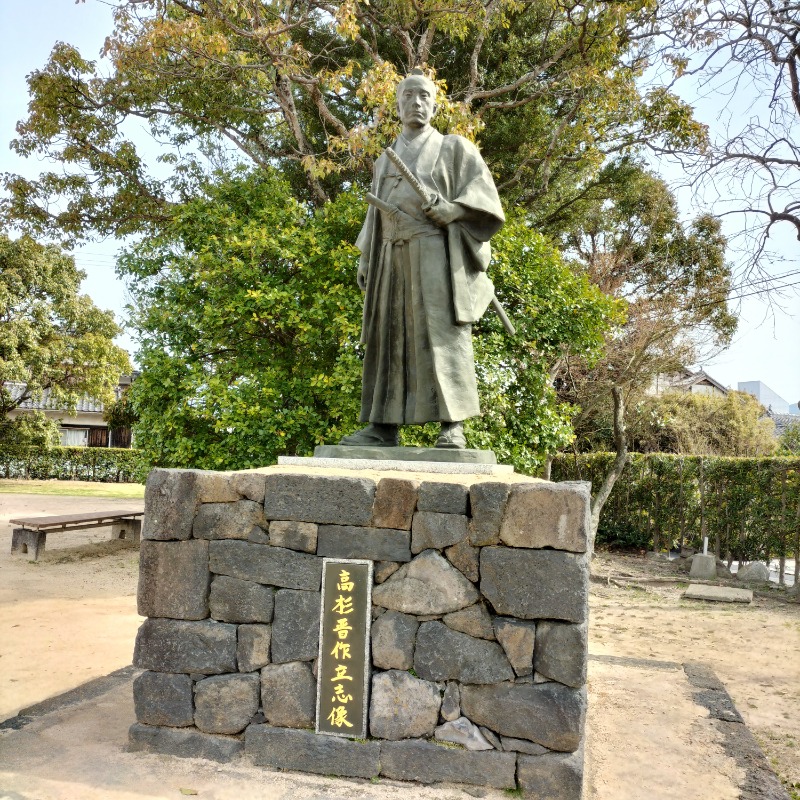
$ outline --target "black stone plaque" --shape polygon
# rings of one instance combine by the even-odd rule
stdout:
[[[354,738],[365,738],[367,734],[367,701],[369,681],[369,651],[373,570],[373,561],[325,558],[323,564],[320,624],[316,721],[316,732]]]

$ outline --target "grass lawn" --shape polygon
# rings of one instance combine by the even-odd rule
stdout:
[[[0,479],[0,493],[34,494],[68,496],[79,496],[128,499],[140,499],[144,498],[145,485],[141,484],[127,483],[109,483],[78,481]]]

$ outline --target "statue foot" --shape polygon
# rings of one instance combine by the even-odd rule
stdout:
[[[435,448],[459,449],[463,449],[467,446],[463,428],[463,422],[442,422],[440,435],[437,440]]]
[[[343,437],[338,444],[345,446],[378,447],[394,447],[399,446],[399,427],[396,425],[376,423],[369,423],[365,428],[350,435]]]

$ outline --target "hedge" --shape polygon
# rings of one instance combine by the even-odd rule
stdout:
[[[141,451],[133,449],[87,447],[17,448],[0,446],[0,476],[7,478],[79,480],[105,482],[144,482],[149,470]]]
[[[685,545],[700,549],[704,535],[709,536],[709,547],[719,557],[742,562],[786,557],[800,552],[800,458],[736,458],[658,454],[631,454],[630,460],[602,512],[596,541],[611,545],[659,550]],[[610,452],[560,456],[553,461],[552,480],[590,480],[595,488],[599,487],[614,458]]]

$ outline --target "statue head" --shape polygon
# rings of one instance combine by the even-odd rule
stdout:
[[[436,100],[437,89],[433,81],[425,75],[421,68],[415,67],[409,73],[397,86],[396,95],[398,113],[402,122],[405,127],[419,128],[427,126],[437,109]]]

